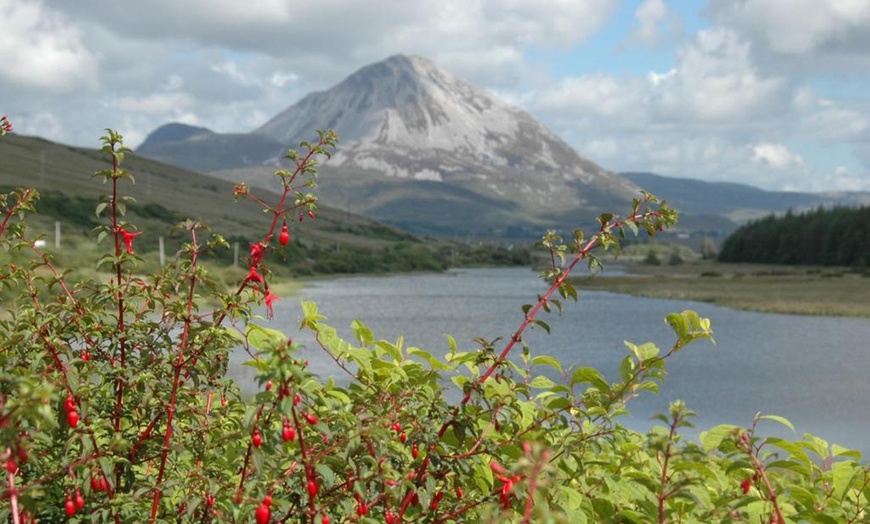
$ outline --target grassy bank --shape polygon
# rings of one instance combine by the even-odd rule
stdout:
[[[704,261],[691,262],[675,265],[647,265],[635,260],[623,261],[629,274],[623,276],[591,277],[576,278],[573,282],[578,288],[609,291],[639,296],[705,302],[744,310],[808,315],[843,316],[870,318],[870,275],[839,268],[796,267],[741,264],[726,264]]]

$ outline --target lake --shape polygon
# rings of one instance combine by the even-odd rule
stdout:
[[[591,366],[600,369],[610,381],[616,379],[619,361],[626,353],[624,339],[635,343],[654,342],[665,352],[674,341],[673,333],[663,320],[668,313],[691,309],[711,319],[716,345],[703,341],[696,342],[667,361],[667,378],[660,395],[646,394],[628,404],[633,416],[621,420],[627,425],[644,431],[652,414],[667,411],[668,402],[680,398],[697,414],[696,422],[699,432],[721,422],[749,426],[755,413],[782,415],[792,421],[800,435],[806,431],[838,444],[870,453],[870,346],[870,320],[752,313],[695,302],[641,298],[603,292],[581,291],[578,303],[567,303],[564,312],[541,316],[553,329],[549,336],[538,327],[525,337],[534,355],[550,355],[559,359],[564,366]],[[506,341],[522,321],[521,307],[546,290],[545,284],[531,269],[519,268],[455,270],[441,274],[420,274],[374,277],[357,277],[315,282],[302,291],[302,299],[313,300],[344,337],[351,339],[350,322],[358,318],[372,329],[377,338],[393,340],[403,333],[406,345],[421,347],[435,354],[444,354],[448,348],[445,334],[452,334],[462,350],[475,349],[475,337]],[[302,352],[310,361],[312,370],[324,377],[335,372],[332,362],[316,348],[312,338],[296,332],[301,311],[297,298],[286,298],[277,304],[273,324],[309,347]],[[796,439],[790,431],[767,422],[767,432]],[[250,384],[250,372],[235,365],[233,375]]]

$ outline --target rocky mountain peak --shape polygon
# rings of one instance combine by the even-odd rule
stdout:
[[[585,159],[527,113],[420,57],[397,55],[360,69],[329,90],[310,94],[254,131],[285,143],[298,142],[316,128],[334,128],[341,139],[341,146],[331,165],[376,172],[391,177],[450,182],[478,188],[488,193],[564,208],[582,205],[591,194],[609,194],[623,201],[637,194],[638,187]]]

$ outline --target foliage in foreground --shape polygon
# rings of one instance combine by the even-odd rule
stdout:
[[[354,322],[355,341],[341,340],[312,302],[303,303],[301,328],[313,332],[318,344],[347,374],[349,386],[312,375],[288,335],[265,326],[251,310],[261,304],[270,312],[277,298],[270,288],[269,255],[289,244],[283,225],[288,218],[316,216],[315,167],[337,142],[331,131],[287,154],[294,170],[277,172],[285,190],[276,205],[266,204],[241,185],[234,192],[261,205],[270,219],[263,238],[249,247],[248,272],[234,293],[224,293],[203,268],[199,258],[227,243],[194,220],[179,224],[190,238],[174,262],[153,274],[140,275],[135,245],[140,232],[125,220],[121,136],[110,130],[103,147],[113,167],[99,174],[111,191],[97,208],[97,236],[110,244],[100,264],[112,270],[111,280],[70,282],[35,245],[21,218],[36,206],[37,193],[26,188],[1,196],[0,248],[5,252],[31,252],[30,262],[0,267],[0,283],[19,297],[9,317],[0,321],[0,435],[7,479],[0,491],[0,520],[15,522],[293,522],[438,523],[461,522],[867,522],[870,473],[857,454],[810,436],[796,442],[755,436],[757,422],[789,423],[775,416],[758,417],[750,427],[716,426],[695,443],[681,436],[694,415],[678,401],[646,435],[626,429],[618,422],[634,395],[657,391],[664,377],[665,361],[696,340],[711,338],[710,322],[689,310],[666,317],[675,337],[671,347],[629,343],[617,377],[608,379],[594,368],[563,369],[559,361],[526,348],[522,336],[529,326],[550,329],[538,316],[578,296],[566,278],[579,263],[599,264],[594,250],[615,250],[626,233],[655,233],[673,224],[677,215],[649,194],[636,201],[625,216],[601,215],[599,231],[586,239],[578,230],[568,242],[549,232],[541,242],[552,262],[544,275],[549,285],[534,303],[522,307],[522,322],[502,347],[486,341],[470,352],[453,344],[445,356],[377,338],[362,322]],[[247,351],[262,391],[246,400],[226,374],[229,352]]]

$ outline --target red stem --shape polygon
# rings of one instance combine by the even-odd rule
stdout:
[[[578,263],[586,258],[590,251],[600,245],[600,239],[603,234],[622,227],[629,222],[636,223],[652,217],[662,217],[661,212],[655,211],[638,212],[635,210],[631,216],[621,220],[612,220],[601,225],[599,233],[590,238],[583,247],[579,248],[564,271],[559,274],[544,295],[540,296],[537,303],[527,312],[523,321],[507,343],[505,347],[488,369],[477,381],[478,385],[482,385],[495,371],[508,356],[516,343],[520,341],[524,332],[532,323],[539,312],[575,268]],[[470,401],[473,389],[465,393],[459,406],[454,409],[453,417],[442,425],[438,432],[438,440],[443,437],[449,427],[453,424],[461,406],[465,405]],[[413,498],[413,490],[409,489],[402,501],[399,511],[399,518],[403,517]],[[418,469],[416,479],[422,480],[428,467],[430,453],[428,453]]]
[[[198,251],[195,229],[191,229],[192,241],[192,250],[189,288],[187,302],[187,313],[184,319],[184,325],[179,346],[177,351],[177,355],[166,423],[166,428],[158,475],[155,485],[150,523],[154,524],[156,522],[160,496],[162,492],[161,485],[162,484],[172,436],[172,424],[176,408],[177,396],[181,383],[181,374],[183,367],[185,350],[187,346],[191,323],[197,271]]]
[[[119,366],[121,371],[116,380],[116,398],[113,418],[114,422],[113,426],[116,434],[121,434],[121,421],[123,409],[123,400],[125,384],[124,375],[126,368],[126,360],[125,309],[124,294],[121,290],[122,275],[122,265],[120,261],[121,253],[121,233],[118,221],[118,170],[119,166],[117,153],[113,151],[112,156],[112,225],[115,244],[115,261],[116,284],[118,288],[117,296],[118,308],[118,325],[117,332],[119,336]],[[119,464],[115,469],[115,478],[116,486],[120,484],[122,472]]]
[[[12,520],[13,524],[20,524],[20,518],[18,508],[18,494],[15,485],[15,474],[10,471],[7,474],[9,489],[10,502],[12,515]],[[7,448],[7,450],[3,457],[3,463],[13,454],[11,448]]]
[[[23,202],[29,201],[30,194],[35,190],[32,188],[25,188],[22,193],[22,195],[11,208],[6,209],[4,218],[0,226],[0,235],[2,235],[5,230],[8,226],[8,223],[12,216],[16,214],[21,206]]]

